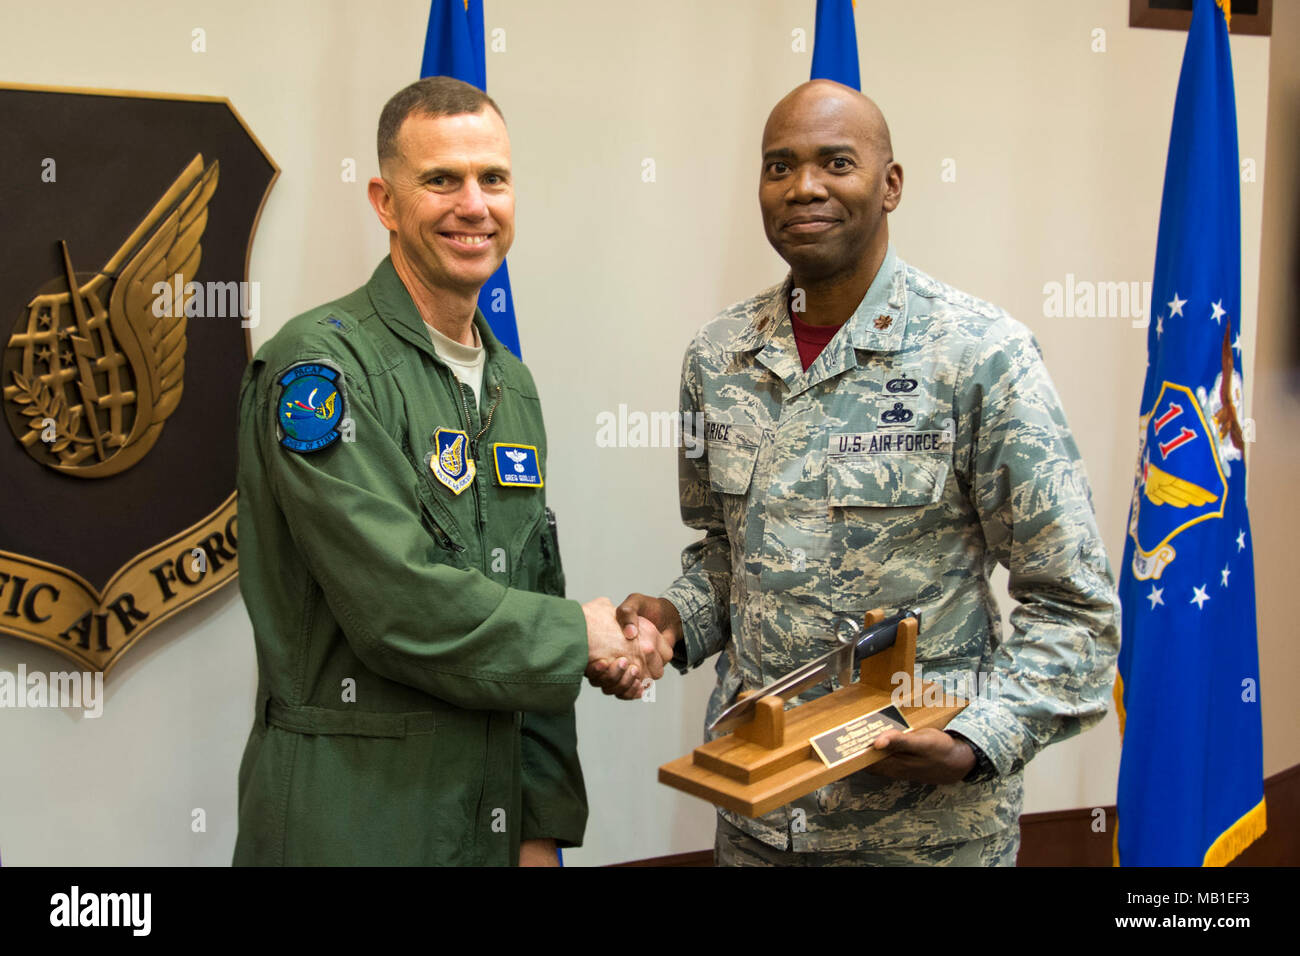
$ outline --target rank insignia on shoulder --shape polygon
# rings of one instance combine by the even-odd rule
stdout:
[[[493,447],[495,467],[498,484],[507,487],[543,487],[543,481],[540,471],[537,447],[511,443],[495,443]]]
[[[345,404],[337,370],[320,362],[302,362],[291,367],[279,377],[280,392],[277,404],[277,420],[281,444],[293,451],[304,453],[320,450],[332,444],[340,437],[339,424],[344,419]]]
[[[473,481],[476,475],[476,466],[473,458],[469,453],[469,439],[466,432],[447,428],[438,428],[434,434],[435,446],[429,460],[430,468],[437,480],[457,495],[463,492]]]

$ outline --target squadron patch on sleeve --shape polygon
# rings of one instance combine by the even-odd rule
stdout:
[[[494,443],[493,448],[496,473],[498,484],[508,487],[542,487],[543,483],[538,460],[538,452],[535,446],[510,443]]]
[[[345,405],[338,370],[322,363],[302,362],[291,367],[278,378],[280,391],[277,403],[277,423],[280,435],[280,443],[291,450],[301,453],[313,452],[327,447],[340,438],[339,423],[344,419]]]
[[[429,457],[429,466],[436,479],[458,496],[473,482],[476,475],[475,461],[469,452],[469,438],[465,431],[439,427],[434,434],[434,448]]]

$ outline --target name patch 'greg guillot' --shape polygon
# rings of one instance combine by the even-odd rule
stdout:
[[[542,487],[543,483],[538,460],[538,452],[535,446],[511,443],[494,443],[493,448],[497,481],[500,485],[510,487]]]
[[[833,456],[888,454],[944,450],[953,439],[948,431],[938,430],[934,431],[880,431],[864,433],[850,433],[832,434],[829,439],[828,455]]]

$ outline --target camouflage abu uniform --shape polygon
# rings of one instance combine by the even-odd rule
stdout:
[[[987,672],[998,693],[978,698],[948,726],[980,747],[997,771],[985,782],[925,785],[859,772],[753,821],[724,811],[723,818],[771,846],[806,852],[930,846],[978,839],[1017,826],[1022,800],[1022,768],[1041,747],[1092,726],[1106,713],[1118,644],[1118,602],[1079,455],[1033,336],[1004,311],[938,282],[900,261],[891,247],[861,305],[806,373],[802,370],[788,314],[789,280],[723,312],[699,332],[685,355],[681,391],[682,411],[704,415],[705,454],[680,457],[683,520],[706,536],[683,552],[683,575],[664,594],[682,614],[683,634],[674,663],[683,671],[720,652],[709,722],[744,689],[756,689],[832,648],[837,618],[878,607],[919,606],[923,624],[916,656],[927,677]],[[1009,567],[1013,633],[1004,635],[988,576],[996,560]]]

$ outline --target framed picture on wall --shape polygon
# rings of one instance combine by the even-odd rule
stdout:
[[[1133,27],[1187,31],[1190,25],[1194,0],[1130,0],[1129,26]],[[1230,32],[1234,34],[1267,36],[1271,34],[1273,0],[1231,0]]]

